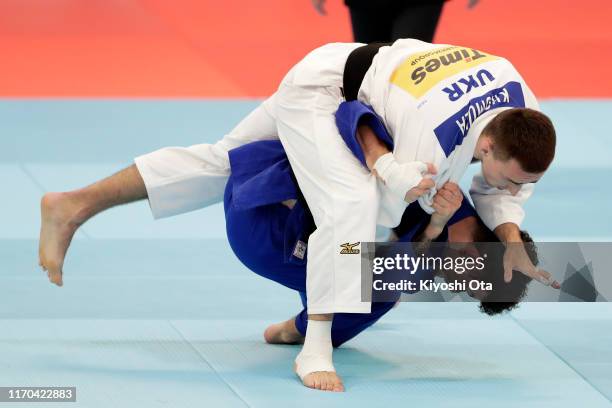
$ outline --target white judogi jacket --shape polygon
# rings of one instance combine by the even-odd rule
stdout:
[[[343,100],[340,90],[346,58],[361,43],[333,43],[314,50],[290,70],[276,93],[266,100],[218,142],[187,147],[168,147],[136,158],[135,162],[146,186],[152,213],[159,218],[193,210],[220,201],[231,170],[228,155],[229,150],[257,140],[280,139],[317,223],[317,231],[310,236],[308,244],[307,286],[309,313],[369,313],[371,304],[361,301],[360,257],[343,254],[340,249],[344,243],[375,241],[375,224],[391,227],[398,225],[407,204],[391,192],[365,169],[346,146],[337,129],[334,114]],[[358,98],[371,106],[382,118],[394,141],[394,155],[398,162],[422,161],[434,163],[438,170],[435,180],[438,188],[449,180],[457,182],[461,178],[472,158],[476,141],[483,128],[495,114],[510,107],[526,106],[537,110],[536,100],[521,77],[507,60],[465,47],[430,44],[415,40],[401,40],[380,49],[365,77]],[[522,205],[533,189],[532,185],[523,185],[517,196],[489,187],[481,176],[476,176],[470,193],[477,210],[489,229],[507,221],[520,224],[524,216]],[[430,211],[433,192],[420,199],[420,206]],[[344,217],[357,212],[359,217]]]
[[[471,162],[476,142],[486,124],[500,111],[514,107],[527,107],[539,110],[536,99],[520,75],[508,60],[466,47],[427,43],[411,39],[405,39],[380,49],[365,77],[358,96],[359,100],[370,105],[383,119],[394,141],[394,156],[398,162],[422,161],[434,163],[439,173],[433,177],[438,188],[448,181],[458,182]],[[492,188],[479,173],[474,177],[470,193],[476,210],[490,230],[507,221],[520,225],[524,217],[523,204],[533,191],[533,184],[524,184],[514,197],[508,191]],[[390,227],[397,225],[407,204],[398,201],[380,182],[381,200],[379,224]],[[433,212],[431,205],[436,189],[418,199],[421,207],[429,213]]]

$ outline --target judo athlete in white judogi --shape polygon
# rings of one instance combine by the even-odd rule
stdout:
[[[40,261],[52,282],[62,285],[62,264],[74,231],[94,214],[117,204],[148,198],[155,219],[194,210],[221,201],[230,170],[228,151],[254,140],[280,139],[317,227],[308,240],[307,291],[309,322],[304,346],[296,361],[295,370],[306,386],[337,391],[344,389],[333,367],[330,336],[332,313],[369,313],[371,304],[361,301],[360,256],[341,254],[343,244],[375,241],[376,226],[396,227],[409,202],[416,200],[427,213],[436,212],[436,193],[446,182],[458,182],[473,159],[482,161],[482,173],[474,178],[470,195],[481,220],[505,242],[520,241],[518,227],[524,218],[523,204],[533,191],[533,183],[539,179],[553,159],[555,138],[552,124],[539,110],[535,97],[508,60],[466,47],[426,43],[408,39],[379,48],[358,79],[356,101],[346,101],[347,58],[364,44],[334,42],[314,50],[288,72],[277,90],[218,143],[166,148],[136,158],[134,166],[81,190],[65,193],[49,193],[43,198]],[[551,275],[534,267],[521,247],[509,246],[503,262],[508,281],[513,269],[545,282]],[[393,139],[393,153],[387,153],[373,128],[355,112],[368,108]],[[364,151],[364,161],[352,153],[339,129],[351,132]]]

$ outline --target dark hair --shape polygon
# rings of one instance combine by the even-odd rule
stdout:
[[[493,289],[479,305],[479,310],[487,315],[492,316],[515,309],[519,303],[525,296],[527,292],[528,285],[533,279],[517,271],[513,271],[513,276],[511,282],[506,283],[503,278],[503,271],[495,270],[486,276],[485,280],[489,281],[492,285]],[[521,238],[524,243],[526,251],[532,263],[536,266],[539,262],[537,248],[529,234],[521,229],[520,234]],[[489,235],[484,242],[494,242],[498,240],[493,233],[486,229]]]
[[[483,130],[483,134],[490,137],[493,141],[493,153],[496,158],[505,161],[511,158],[516,159],[523,171],[531,173],[540,173],[546,171],[555,156],[556,137],[555,130],[551,121],[544,113],[528,108],[513,108],[500,113],[491,120]]]

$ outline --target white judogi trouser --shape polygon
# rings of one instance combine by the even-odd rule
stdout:
[[[185,148],[169,147],[136,158],[135,162],[147,188],[150,206],[155,219],[194,210],[221,201],[230,170],[228,156],[228,150],[253,141],[279,138],[284,147],[303,194],[313,215],[317,229],[310,237],[308,245],[307,286],[308,309],[310,314],[335,313],[370,313],[370,303],[361,301],[361,256],[357,254],[340,254],[342,244],[374,241],[379,203],[376,179],[354,156],[338,133],[334,114],[343,99],[341,91],[343,60],[358,44],[332,44],[316,50],[295,66],[283,80],[277,92],[265,101],[242,121],[227,135],[216,144],[201,144]],[[321,81],[312,80],[320,71]]]
[[[247,116],[230,132],[215,144],[199,144],[188,147],[167,147],[138,157],[134,160],[146,186],[150,208],[155,219],[167,217],[199,209],[222,201],[224,190],[231,170],[227,151],[253,141],[278,139],[275,119],[272,114],[275,96],[266,100]]]

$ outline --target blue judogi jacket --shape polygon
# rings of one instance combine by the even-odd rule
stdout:
[[[281,142],[277,140],[251,142],[229,152],[231,171],[232,205],[235,210],[245,210],[270,205],[279,205],[283,201],[293,199],[298,200],[291,210],[285,224],[284,239],[284,258],[286,263],[291,263],[302,265],[306,263],[306,257],[298,257],[294,255],[297,245],[306,245],[309,236],[315,229],[313,218],[302,196]]]

